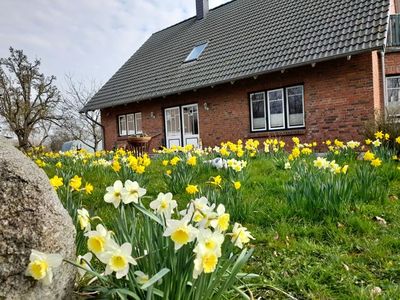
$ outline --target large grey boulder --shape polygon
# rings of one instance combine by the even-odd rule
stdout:
[[[61,267],[55,270],[52,285],[44,286],[30,277],[25,276],[25,271],[29,261],[29,257],[32,249],[47,253],[57,253],[70,260],[75,260],[75,229],[69,215],[62,205],[43,170],[39,168],[28,157],[0,137],[0,299],[71,299],[75,275],[75,268],[69,264],[63,263]]]

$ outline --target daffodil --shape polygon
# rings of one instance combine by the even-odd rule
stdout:
[[[400,144],[400,136],[396,138],[395,141],[397,144]]]
[[[290,170],[291,169],[291,165],[290,162],[286,162],[284,166],[285,171],[286,170]]]
[[[215,185],[216,186],[221,187],[222,178],[219,174],[218,176],[212,177],[212,180],[210,182],[211,185]]]
[[[106,188],[107,193],[104,196],[104,201],[108,203],[112,203],[116,209],[119,206],[122,199],[122,194],[126,192],[121,181],[120,180],[116,180],[118,181],[115,181],[114,185]]]
[[[134,274],[136,277],[135,276],[136,282],[140,285],[142,285],[148,282],[150,278],[148,277],[150,276],[141,271],[135,271]]]
[[[368,139],[366,139],[365,142],[366,145],[370,145],[372,142],[372,140]]]
[[[233,183],[235,190],[239,190],[241,187],[241,182],[240,181],[237,181],[233,182]]]
[[[138,183],[135,181],[133,182],[129,180],[128,179],[125,183],[125,187],[122,191],[122,200],[124,204],[135,203],[139,203],[139,198],[145,195],[147,191],[146,189],[140,187]]]
[[[106,252],[101,256],[99,258],[102,262],[106,264],[106,268],[104,274],[108,275],[114,272],[116,273],[116,278],[119,279],[127,275],[129,271],[129,264],[137,265],[136,260],[131,256],[132,250],[132,245],[129,243],[125,243],[121,246],[115,245],[114,248]]]
[[[329,163],[326,159],[321,157],[317,157],[317,159],[313,161],[314,166],[318,168],[319,169],[325,169],[329,167]]]
[[[82,178],[76,175],[71,179],[70,178],[69,185],[72,189],[74,191],[79,191],[82,184]]]
[[[189,184],[186,188],[186,192],[191,195],[195,194],[199,192],[198,187],[197,185],[193,185]]]
[[[193,278],[196,279],[202,273],[210,273],[214,272],[218,263],[218,258],[217,254],[213,251],[210,251],[203,249],[202,250],[198,252],[194,261],[194,263]]]
[[[381,166],[382,162],[379,158],[377,158],[373,160],[372,159],[371,164],[372,166],[377,167]]]
[[[376,139],[383,139],[384,137],[384,135],[382,131],[379,131],[374,134]]]
[[[91,195],[94,189],[93,185],[89,183],[86,183],[84,190],[85,190],[85,193],[90,195],[90,193]]]
[[[371,161],[375,158],[375,154],[369,151],[367,151],[364,155],[363,159],[367,161]]]
[[[56,268],[60,266],[63,260],[61,255],[57,254],[48,254],[37,251],[32,249],[30,257],[30,262],[27,268],[26,273],[27,276],[30,276],[46,285],[50,285],[52,283],[53,275],[53,268]]]
[[[89,231],[91,229],[90,224],[90,217],[89,212],[84,208],[82,208],[77,210],[77,220],[80,225],[81,230]]]
[[[247,229],[247,228],[238,223],[235,223],[231,234],[232,238],[231,239],[232,243],[239,248],[242,249],[244,245],[250,242],[250,239],[254,239],[254,238],[251,234]]]
[[[56,163],[55,166],[58,168],[62,168],[62,163],[60,161]]]
[[[89,265],[93,257],[92,253],[89,252],[82,256],[79,255],[76,260],[76,263],[82,267],[80,268],[78,268],[78,273],[80,277],[83,277],[85,275],[86,271],[87,270],[91,270],[90,266]]]
[[[50,179],[50,183],[54,188],[56,191],[59,187],[63,186],[63,178],[59,177],[56,175]]]
[[[223,232],[227,230],[229,226],[230,219],[230,215],[227,213],[225,213],[225,207],[223,204],[219,204],[216,211],[217,213],[215,218],[210,221],[210,225],[215,229],[220,232]]]
[[[177,206],[177,202],[171,198],[173,198],[173,197],[172,193],[168,193],[164,194],[165,193],[159,193],[157,199],[153,200],[150,204],[150,208],[151,208],[159,214],[164,215],[166,219],[169,219],[173,211]]]
[[[195,156],[190,156],[187,161],[186,163],[191,166],[196,166],[197,162],[197,157]]]
[[[115,172],[119,172],[121,168],[121,166],[119,162],[117,161],[119,160],[114,160],[112,163],[111,168],[112,166],[112,168]]]
[[[176,156],[174,157],[170,160],[170,164],[173,166],[177,165],[177,164],[180,160],[180,158]]]
[[[163,160],[162,163],[163,166],[168,166],[169,162],[168,160]]]
[[[172,219],[166,220],[167,227],[163,235],[163,236],[167,237],[171,237],[171,239],[175,245],[175,250],[179,250],[183,246],[191,242],[195,239],[198,230],[192,226],[189,222],[190,220],[190,216],[186,216],[180,220],[176,220]]]
[[[218,231],[214,232],[213,232],[209,229],[202,229],[198,231],[197,244],[193,251],[196,253],[200,252],[203,250],[212,251],[216,253],[219,258],[221,255],[221,248],[224,241],[224,235]]]
[[[85,235],[88,239],[87,244],[88,250],[89,250],[98,256],[105,252],[109,246],[111,240],[110,233],[103,225],[99,224],[96,226],[96,230],[87,232]]]
[[[380,140],[378,139],[372,142],[372,143],[374,147],[378,147],[382,144]]]

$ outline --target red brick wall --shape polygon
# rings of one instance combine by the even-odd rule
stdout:
[[[400,52],[389,52],[391,53],[386,53],[385,58],[385,65],[386,75],[399,75],[400,73]]]
[[[314,68],[310,66],[303,67],[261,76],[236,82],[190,92],[164,98],[102,110],[102,121],[106,129],[106,148],[110,149],[116,144],[124,143],[126,139],[117,137],[117,115],[132,112],[142,112],[143,124],[143,130],[150,135],[158,135],[152,142],[151,147],[159,147],[164,136],[163,108],[184,104],[199,103],[200,136],[204,146],[212,146],[224,141],[251,138],[257,138],[264,139],[269,136],[284,136],[288,139],[295,135],[304,140],[315,140],[319,142],[328,138],[332,139],[337,137],[346,140],[354,139],[361,140],[364,123],[374,118],[374,108],[377,104],[377,95],[376,88],[380,89],[379,76],[375,74],[379,69],[379,61],[368,53],[354,56],[349,60],[342,58],[317,64]],[[302,130],[261,133],[250,133],[249,102],[248,93],[256,91],[278,88],[298,84],[304,84],[306,123],[306,129]],[[208,112],[204,108],[205,101],[209,107]],[[155,114],[155,118],[150,117],[151,112]]]

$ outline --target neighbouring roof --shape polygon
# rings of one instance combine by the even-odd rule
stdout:
[[[199,20],[194,17],[155,33],[140,48],[114,75],[85,106],[82,111],[98,109],[140,101],[223,83],[257,75],[348,55],[384,48],[389,10],[389,0],[235,0],[211,10],[205,19]],[[207,46],[197,61],[184,63],[185,59],[195,46],[207,41]]]

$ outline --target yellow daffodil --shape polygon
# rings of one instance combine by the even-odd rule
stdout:
[[[121,166],[119,162],[117,161],[119,160],[114,160],[112,163],[111,168],[112,166],[112,168],[115,172],[119,172],[121,168]]]
[[[187,163],[188,165],[192,166],[196,166],[197,162],[197,157],[195,156],[190,156],[192,157],[188,158]]]
[[[212,180],[210,182],[211,185],[215,185],[216,186],[221,187],[222,177],[219,175],[215,177],[212,177]]]
[[[56,163],[55,166],[58,168],[62,168],[62,163],[60,161]]]
[[[375,158],[375,154],[369,151],[367,151],[364,155],[363,159],[367,161],[371,161]]]
[[[94,189],[93,185],[89,183],[86,183],[85,186],[84,191],[85,189],[85,193],[90,195],[90,193],[91,195]]]
[[[79,191],[82,184],[82,178],[76,175],[71,179],[70,178],[69,185],[72,189],[74,191]]]
[[[241,188],[241,182],[239,181],[234,181],[236,182],[233,182],[234,187],[237,191],[238,190]]]
[[[186,188],[186,192],[191,195],[195,194],[199,192],[198,187],[197,185],[193,185],[189,184]]]
[[[162,163],[163,166],[168,166],[169,162],[168,160],[163,160]]]
[[[395,141],[396,143],[400,144],[400,136],[396,138]]]
[[[229,214],[225,212],[225,207],[223,204],[219,204],[216,211],[217,213],[215,217],[210,221],[210,225],[215,229],[220,232],[224,232],[228,229],[230,221],[230,216]]]
[[[170,163],[172,166],[176,166],[179,161],[182,160],[178,157],[177,156],[173,157],[170,161]]]
[[[374,147],[378,147],[382,144],[380,140],[378,139],[374,141],[373,140],[372,144]]]
[[[377,167],[381,166],[382,162],[379,158],[377,158],[373,160],[372,159],[371,164],[372,166]]]
[[[56,191],[59,187],[63,186],[63,178],[59,177],[56,175],[50,179],[50,183],[54,188]]]
[[[384,137],[384,135],[382,131],[379,131],[374,134],[376,139],[383,139]]]

